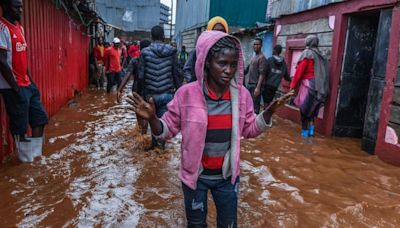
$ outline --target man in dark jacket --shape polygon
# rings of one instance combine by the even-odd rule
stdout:
[[[273,99],[280,84],[283,78],[288,81],[291,81],[284,58],[280,56],[282,49],[282,45],[275,45],[273,52],[273,56],[267,59],[266,76],[262,96],[263,94],[264,107],[266,107],[270,104]]]
[[[143,83],[143,95],[148,100],[152,97],[156,106],[156,113],[159,118],[167,111],[166,105],[172,100],[175,91],[179,88],[183,81],[177,66],[177,49],[167,44],[163,43],[164,39],[164,29],[160,26],[154,26],[151,30],[152,42],[150,46],[142,50],[140,58],[139,71],[139,78]],[[166,142],[158,142],[153,138],[152,143],[152,147],[159,147],[164,148]]]
[[[183,45],[180,52],[178,52],[178,65],[182,70],[184,66],[186,61],[187,61],[188,57],[188,52],[186,52],[186,47]]]

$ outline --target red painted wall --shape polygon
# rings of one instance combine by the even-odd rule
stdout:
[[[345,45],[348,18],[347,14],[364,11],[391,7],[394,8],[392,19],[392,26],[388,58],[386,78],[387,86],[385,87],[381,110],[376,152],[381,159],[400,166],[400,146],[387,144],[384,140],[386,129],[390,116],[390,105],[394,90],[393,84],[397,74],[398,53],[400,38],[400,11],[399,0],[352,0],[341,3],[331,5],[300,13],[287,16],[277,19],[276,25],[293,24],[331,16],[335,16],[335,24],[332,47],[332,51],[329,71],[331,76],[330,80],[331,90],[330,96],[325,106],[324,115],[324,120],[317,122],[317,130],[326,135],[331,135],[334,124],[336,108],[336,103],[339,90],[340,77],[341,75]],[[283,117],[299,122],[300,120],[298,111],[290,108],[285,108],[278,113]],[[290,62],[290,51],[285,58]],[[276,35],[273,42],[276,43]],[[289,42],[287,45],[294,45]]]
[[[382,103],[382,107],[389,107],[381,111],[379,127],[377,144],[376,149],[376,154],[383,160],[392,164],[400,166],[400,145],[394,145],[386,143],[385,140],[386,129],[389,122],[390,116],[390,109],[393,98],[394,92],[394,86],[397,74],[398,66],[397,68],[398,63],[400,46],[400,5],[399,5],[393,9],[392,25],[390,41],[388,53],[388,62],[386,72],[386,88],[383,95]]]
[[[88,84],[88,61],[89,37],[82,32],[83,26],[78,27],[79,23],[69,18],[63,9],[56,9],[51,0],[24,1],[24,7],[23,24],[28,45],[29,59],[29,68],[33,79],[41,92],[41,98],[47,111],[50,116],[55,114],[74,94],[75,90],[84,90]],[[6,118],[6,114],[1,101],[0,104],[0,126],[1,134],[0,139],[3,143],[3,147],[0,148],[0,162],[5,155],[12,153],[12,147],[5,147],[4,144],[13,145],[8,130],[8,124]]]

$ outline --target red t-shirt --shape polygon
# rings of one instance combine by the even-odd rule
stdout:
[[[140,56],[140,52],[138,47],[136,46],[138,45],[131,45],[128,52],[130,56],[131,57],[133,58],[138,57]]]
[[[95,48],[94,46],[94,55],[97,62],[105,63],[104,62],[103,60],[104,56],[104,47],[99,45],[98,44]]]
[[[9,31],[11,42],[12,67],[12,70],[16,80],[17,84],[24,87],[30,85],[30,80],[27,74],[28,67],[27,54],[27,44],[24,35],[24,31],[22,27],[19,23],[13,24],[8,21],[4,18],[0,18],[0,21],[6,26]]]
[[[104,55],[106,71],[115,72],[120,72],[122,69],[120,62],[120,57],[119,50],[113,47],[111,47],[106,49]]]

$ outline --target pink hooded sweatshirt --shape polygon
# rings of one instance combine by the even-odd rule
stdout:
[[[197,186],[197,181],[199,176],[203,169],[201,163],[204,148],[207,129],[208,114],[207,107],[203,90],[204,82],[204,68],[207,55],[210,49],[219,39],[230,35],[217,31],[206,31],[201,34],[197,42],[196,48],[197,58],[195,70],[197,81],[184,85],[176,92],[173,100],[167,105],[168,111],[162,116],[161,120],[163,127],[163,132],[156,138],[170,139],[180,132],[182,133],[181,156],[181,164],[179,172],[179,177],[185,185],[195,190]],[[242,85],[243,79],[243,60],[240,42],[237,38],[230,36],[234,38],[240,51],[238,64],[238,69],[230,84],[232,115],[232,123],[231,146],[230,150],[226,153],[222,170],[224,179],[231,177],[231,183],[234,184],[240,171],[240,140],[242,136],[246,138],[256,137],[272,125],[267,124],[261,114],[257,116],[254,112],[253,103],[251,96],[247,89]]]

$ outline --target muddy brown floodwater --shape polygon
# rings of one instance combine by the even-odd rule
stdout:
[[[128,104],[116,105],[114,94],[108,95],[101,91],[91,90],[68,105],[52,118],[46,130],[46,142],[43,156],[31,164],[21,164],[13,157],[0,167],[0,227],[185,227],[185,220],[181,184],[177,177],[179,162],[179,137],[169,141],[166,151],[145,151],[150,139],[139,135],[135,127],[136,117],[126,109]],[[274,127],[256,139],[243,140],[242,149],[241,176],[238,223],[240,227],[400,227],[400,168],[383,163],[375,156],[370,156],[360,150],[360,140],[324,137],[319,135],[313,139],[303,140],[299,135],[299,125],[274,117]],[[210,227],[215,227],[215,208],[210,202],[208,220]]]

